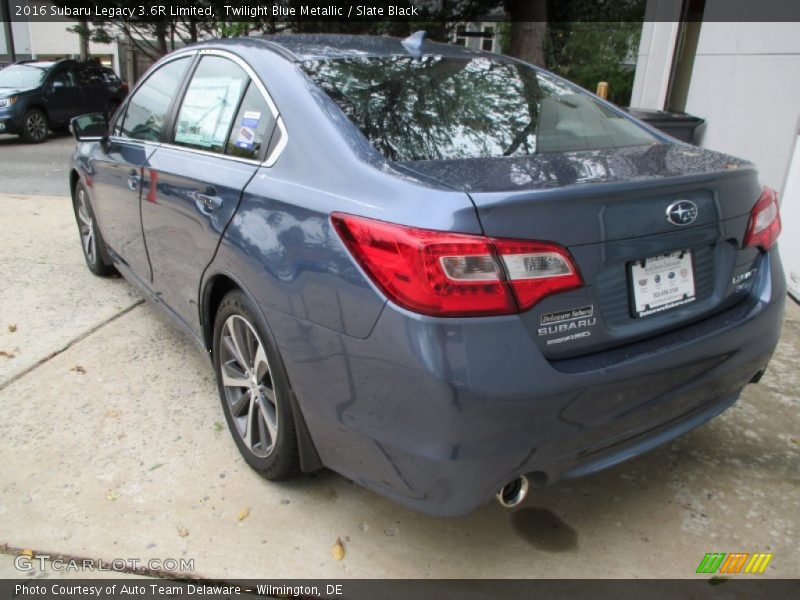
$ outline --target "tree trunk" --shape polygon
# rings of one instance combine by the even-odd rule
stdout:
[[[167,24],[164,22],[157,22],[156,25],[156,34],[157,40],[158,50],[161,56],[168,54],[167,35]]]
[[[516,57],[539,66],[545,66],[544,50],[547,28],[547,15],[546,0],[506,0],[506,8],[511,22],[511,34],[509,54]]]
[[[88,59],[90,54],[89,49],[90,30],[88,20],[79,20],[79,52],[80,58],[83,62]]]

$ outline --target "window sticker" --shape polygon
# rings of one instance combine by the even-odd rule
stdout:
[[[242,87],[242,80],[228,77],[194,78],[186,94],[180,113],[176,130],[175,142],[199,147],[210,148],[221,147],[224,143]]]
[[[255,131],[261,116],[261,111],[246,111],[242,117],[240,123],[238,136],[235,142],[236,146],[243,149],[250,150],[254,147]]]

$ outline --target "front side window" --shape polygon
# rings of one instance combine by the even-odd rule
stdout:
[[[522,64],[486,58],[447,58],[439,56],[408,57],[394,56],[309,61],[302,65],[305,72],[341,109],[379,151],[390,160],[422,160],[517,156],[540,153],[606,149],[655,143],[656,138],[625,117],[617,114],[578,88]]]
[[[173,143],[213,152],[223,152],[226,145],[242,94],[248,82],[248,77],[244,70],[231,60],[216,56],[204,56],[195,71],[185,93],[177,118]]]
[[[135,139],[150,141],[158,141],[166,119],[170,104],[176,94],[187,69],[191,61],[189,56],[169,61],[150,76],[135,92],[128,103],[125,115],[120,128],[120,135]]]
[[[52,82],[55,87],[61,87],[65,88],[70,87],[74,87],[76,84],[76,79],[72,71],[63,71],[53,76]]]

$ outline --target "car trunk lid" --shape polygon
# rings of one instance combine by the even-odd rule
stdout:
[[[694,146],[659,144],[610,150],[535,155],[530,157],[408,162],[399,166],[468,193],[473,200],[486,236],[547,241],[564,245],[572,255],[585,282],[581,289],[550,296],[521,315],[546,357],[556,359],[586,354],[617,346],[680,327],[724,309],[744,297],[757,269],[758,250],[741,248],[751,210],[760,193],[755,171],[750,163]],[[667,218],[668,208],[681,209],[686,201],[697,210],[691,223],[674,223]]]

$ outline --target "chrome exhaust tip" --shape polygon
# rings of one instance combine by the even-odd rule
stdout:
[[[527,495],[529,487],[528,479],[524,476],[520,476],[511,481],[500,489],[496,495],[498,501],[504,508],[513,508],[523,502]]]

